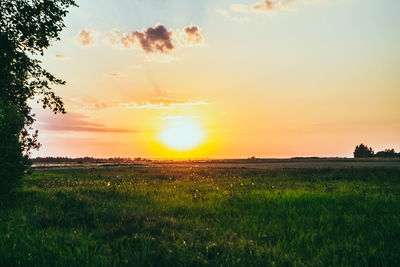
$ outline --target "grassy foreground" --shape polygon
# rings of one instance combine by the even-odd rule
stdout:
[[[224,266],[264,266],[268,265],[287,266],[399,266],[400,259],[400,169],[280,169],[258,170],[238,168],[213,168],[166,167],[162,168],[130,168],[78,169],[37,171],[25,179],[23,189],[12,197],[0,202],[0,266],[26,265],[47,266],[115,266],[119,265]]]

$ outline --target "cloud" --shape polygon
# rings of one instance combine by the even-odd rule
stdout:
[[[133,102],[123,105],[128,108],[141,109],[167,109],[174,108],[178,106],[188,106],[203,105],[207,105],[210,103],[201,101],[183,100],[174,99],[163,97],[158,97],[160,98],[155,98],[145,101],[137,102]]]
[[[247,17],[238,17],[233,14],[266,13],[273,12],[280,10],[290,9],[293,6],[298,3],[302,3],[319,2],[323,0],[262,0],[252,5],[238,4],[238,3],[230,5],[230,11],[222,9],[215,9],[214,12],[226,18],[236,21],[247,21],[250,19]]]
[[[257,11],[270,11],[287,9],[291,7],[293,5],[297,3],[301,3],[316,2],[320,0],[262,0],[262,1],[251,6],[252,10]]]
[[[89,117],[88,116],[76,113],[69,113],[61,115],[45,114],[40,116],[39,125],[38,129],[50,131],[71,132],[91,132],[128,133],[133,133],[138,131],[131,130],[112,128],[108,127],[103,124],[95,122],[88,121]]]
[[[270,11],[275,9],[279,2],[279,0],[263,0],[263,1],[253,5],[252,8],[252,9],[257,10],[265,10]]]
[[[137,47],[144,51],[148,55],[170,55],[179,45],[183,46],[191,44],[198,44],[203,42],[203,37],[200,32],[200,28],[195,25],[185,27],[183,30],[172,30],[174,29],[167,30],[162,24],[156,24],[155,26],[139,31],[134,31],[130,33],[123,33],[118,30],[113,30],[112,35],[109,39],[110,44],[115,45],[121,45],[125,48]]]
[[[122,103],[96,103],[88,105],[85,107],[91,110],[98,110],[112,108],[117,108],[140,109],[170,109],[182,106],[208,105],[208,102],[193,100],[183,100],[175,99],[164,97],[159,97],[157,98],[153,98],[148,100],[138,101],[134,101]]]
[[[94,41],[92,32],[91,31],[86,29],[82,29],[75,38],[76,41],[83,46],[89,46],[94,45]]]
[[[247,14],[251,12],[250,8],[249,7],[249,6],[242,4],[232,4],[230,7],[231,10],[236,13],[245,13]]]
[[[106,75],[106,76],[115,78],[118,77],[122,77],[126,75],[124,75],[119,72],[111,72],[104,75]]]
[[[163,25],[159,24],[154,27],[151,27],[141,32],[136,31],[131,33],[130,38],[132,45],[136,39],[138,41],[140,46],[145,52],[150,54],[153,53],[169,54],[169,53],[176,48],[172,42],[172,38],[173,32],[167,30]]]
[[[60,54],[56,54],[55,57],[56,59],[63,60],[67,59],[68,58],[64,55]]]
[[[214,12],[219,15],[226,19],[228,19],[237,22],[249,22],[250,20],[250,18],[245,16],[238,16],[231,14],[228,10],[216,8],[215,10],[214,8]],[[235,5],[231,5],[231,8],[233,12],[237,12],[246,13],[242,9],[244,5],[240,5],[241,6],[240,8],[234,4]],[[240,4],[236,4],[238,5]],[[248,10],[248,7],[247,8]]]
[[[159,96],[148,99],[136,100],[119,101],[115,101],[103,102],[98,99],[91,97],[84,97],[86,98],[78,97],[65,99],[68,104],[67,109],[82,110],[90,110],[94,111],[108,109],[112,108],[129,109],[172,109],[178,107],[190,106],[209,105],[210,103],[204,101],[183,99],[177,99],[163,96]]]
[[[184,32],[187,37],[187,40],[189,44],[198,44],[203,42],[203,37],[200,33],[200,28],[197,26],[189,26],[184,28]]]
[[[226,10],[217,8],[213,10],[215,11],[214,12],[217,14],[221,15],[221,16],[226,18],[230,18],[230,13]]]

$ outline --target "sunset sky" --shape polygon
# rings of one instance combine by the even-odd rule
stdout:
[[[194,1],[170,0],[77,0],[78,8],[72,8],[65,21],[66,26],[61,35],[61,40],[53,44],[43,57],[43,67],[67,81],[67,85],[53,88],[66,104],[67,115],[56,115],[35,105],[34,111],[37,115],[36,127],[39,131],[42,148],[32,156],[149,157],[153,158],[192,157],[228,158],[241,157],[351,156],[355,146],[362,142],[378,150],[389,148],[400,149],[400,0],[289,0],[285,1],[259,0],[198,0]],[[181,137],[173,130],[181,127],[184,133]]]

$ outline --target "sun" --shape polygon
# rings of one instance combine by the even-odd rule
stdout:
[[[170,148],[179,151],[186,151],[194,148],[198,146],[203,142],[204,138],[204,132],[201,128],[197,121],[188,119],[178,119],[174,120],[170,120],[165,127],[165,129],[161,131],[159,137],[160,141]]]

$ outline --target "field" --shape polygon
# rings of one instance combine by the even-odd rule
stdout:
[[[181,166],[82,168],[48,169],[37,170],[24,179],[22,189],[9,198],[0,201],[0,266],[26,265],[47,266],[111,266],[130,265],[153,266],[267,266],[400,266],[400,169],[387,167],[361,168],[281,168],[259,169],[230,166],[226,168],[205,166],[197,167],[181,164]]]

